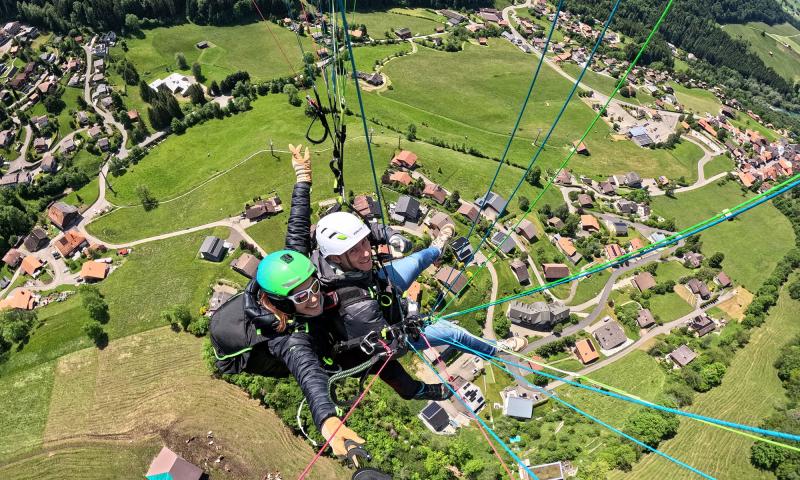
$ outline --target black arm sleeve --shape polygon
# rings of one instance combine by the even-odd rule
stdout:
[[[305,255],[309,255],[311,248],[310,228],[311,224],[310,218],[311,214],[310,197],[311,183],[307,182],[297,182],[294,187],[291,200],[291,205],[285,244],[285,249],[296,251]]]
[[[276,336],[268,341],[268,346],[270,353],[283,362],[297,381],[308,403],[315,424],[319,430],[326,419],[337,415],[336,407],[329,397],[327,389],[328,377],[320,364],[317,354],[313,347],[312,338],[307,333],[298,333]]]

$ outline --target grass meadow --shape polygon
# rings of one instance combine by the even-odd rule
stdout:
[[[800,31],[788,24],[779,25],[774,27],[758,22],[752,22],[745,24],[733,24],[723,25],[722,29],[733,38],[738,39],[748,44],[750,48],[767,66],[772,68],[782,77],[790,82],[797,82],[800,78],[800,55],[796,36],[800,35]]]

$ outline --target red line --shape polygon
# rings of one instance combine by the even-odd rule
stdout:
[[[295,77],[299,76],[298,75],[292,64],[280,44],[277,38],[269,25],[270,22],[266,20],[255,0],[251,0],[252,5],[253,5],[264,23],[266,24],[268,30],[282,54],[287,63],[292,71]]]
[[[298,480],[304,479],[316,462],[321,456],[330,443],[331,439],[333,439],[338,431],[346,422],[375,382],[386,365],[392,360],[391,351],[387,345],[382,341],[379,340],[387,353],[387,358],[386,360],[377,371],[364,390],[360,395],[334,431],[331,436],[320,449],[310,463],[305,468],[298,478]]]
[[[491,441],[486,431],[482,425],[477,419],[475,414],[470,411],[469,414],[475,419],[478,426],[485,439],[492,449],[495,455],[498,459],[511,480],[515,479],[514,478],[507,465],[503,460],[495,446]],[[438,357],[438,362],[440,363],[448,381],[451,377],[447,372],[446,367],[441,357]],[[424,340],[429,349],[433,348],[425,335],[420,331],[420,335]],[[466,403],[462,397],[453,389],[456,396]]]

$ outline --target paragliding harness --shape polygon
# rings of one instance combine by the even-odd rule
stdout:
[[[306,94],[306,98],[312,118],[305,135],[306,139],[313,144],[317,145],[323,143],[330,136],[333,146],[333,154],[329,166],[334,176],[334,180],[333,191],[339,195],[339,201],[344,202],[344,182],[343,151],[346,138],[346,125],[340,124],[334,120],[334,124],[332,129],[328,120],[327,115],[323,107],[316,86],[313,89],[315,99]],[[312,138],[311,134],[311,130],[313,126],[319,120],[323,130],[322,138]],[[331,109],[331,114],[334,118],[337,114]]]

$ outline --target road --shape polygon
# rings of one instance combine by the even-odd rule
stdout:
[[[32,140],[33,134],[32,128],[28,123],[23,126],[26,135],[18,158],[11,162],[7,173],[12,173],[16,171],[30,168],[35,164],[27,162],[26,155],[29,147]],[[19,123],[19,120],[15,118],[15,123]]]
[[[113,125],[116,129],[120,131],[122,138],[121,145],[117,156],[122,159],[126,158],[129,152],[126,147],[128,139],[128,135],[126,130],[123,125],[119,123],[114,119],[112,114],[106,111],[97,105],[93,104],[91,96],[91,89],[90,80],[93,66],[92,61],[91,49],[97,37],[94,37],[88,46],[83,46],[86,56],[86,68],[84,88],[84,99],[103,119],[105,124]]]
[[[485,263],[490,274],[492,285],[491,283],[490,302],[493,302],[497,299],[499,284],[497,273],[492,262],[487,259],[483,253],[479,251],[475,255],[475,260],[477,264]],[[493,321],[495,306],[491,305],[487,308],[486,317],[483,333],[484,338],[492,340],[496,340],[496,336],[493,325]]]

